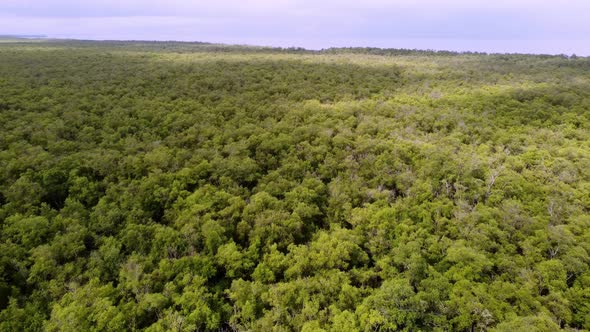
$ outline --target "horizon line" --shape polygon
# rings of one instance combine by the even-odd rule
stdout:
[[[469,50],[457,50],[434,48],[381,47],[377,46],[330,46],[319,48],[311,48],[293,45],[288,47],[282,46],[246,43],[230,42],[218,42],[161,38],[147,39],[139,38],[137,39],[133,38],[129,39],[125,38],[119,39],[113,38],[87,37],[83,38],[67,37],[67,34],[60,34],[64,37],[41,34],[4,34],[0,33],[0,39],[21,39],[24,41],[31,41],[36,39],[44,41],[67,41],[90,42],[123,42],[168,43],[197,44],[215,46],[260,48],[272,50],[291,50],[304,51],[312,53],[319,53],[331,50],[361,50],[363,49],[375,51],[405,51],[457,55],[510,55],[543,56],[575,58],[590,58],[590,55],[578,55],[574,52],[570,53],[547,53],[515,52],[501,52]],[[391,40],[461,40],[465,41],[469,40],[478,41],[507,41],[503,39],[461,39],[439,38],[403,38]]]

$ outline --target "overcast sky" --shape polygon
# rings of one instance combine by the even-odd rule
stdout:
[[[590,55],[590,0],[417,0],[413,1],[389,0],[213,0],[207,1],[167,0],[0,0],[0,34],[43,34],[54,37],[101,39],[182,40],[278,46],[297,46],[317,49],[334,46],[366,46],[406,48],[465,50],[495,52],[551,53]]]

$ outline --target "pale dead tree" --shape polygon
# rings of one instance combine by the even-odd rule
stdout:
[[[557,213],[556,212],[556,203],[552,200],[551,200],[548,205],[547,210],[548,213],[551,218],[553,218],[555,217]]]
[[[557,246],[549,248],[548,250],[549,258],[552,259],[556,257],[559,253],[560,249],[558,245]]]
[[[549,202],[547,206],[547,211],[550,217],[550,225],[558,225],[562,223],[562,220],[565,212],[565,203],[561,200],[559,198],[551,197]]]
[[[452,184],[447,181],[447,179],[445,179],[441,182],[443,183],[446,196],[447,197],[451,199],[453,198],[452,195],[454,193],[454,189]]]
[[[559,255],[560,253],[567,254],[569,247],[570,249],[575,242],[574,235],[569,231],[565,225],[560,225],[556,226],[548,225],[548,233],[549,247],[547,250],[548,258],[552,259]]]
[[[486,191],[484,197],[484,201],[485,203],[490,196],[491,194],[491,191],[497,179],[504,168],[504,167],[505,166],[501,165],[495,169],[491,171],[490,175],[487,181],[486,187]]]
[[[486,190],[483,201],[486,202],[490,196],[492,191],[493,187],[501,173],[504,169],[503,159],[511,154],[511,153],[508,147],[504,147],[499,149],[501,151],[499,155],[494,156],[489,162],[490,169],[493,165],[497,165],[491,171],[486,183]]]
[[[171,319],[170,326],[171,330],[176,331],[183,331],[184,329],[184,325],[185,317],[179,314],[174,312],[175,313],[168,314]]]

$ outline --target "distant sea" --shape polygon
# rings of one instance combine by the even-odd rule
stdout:
[[[8,34],[4,35],[0,34],[0,38],[17,38],[34,39],[43,38],[47,38],[47,36],[45,35],[12,35]]]

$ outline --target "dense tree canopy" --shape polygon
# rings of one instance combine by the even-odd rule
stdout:
[[[590,330],[590,59],[584,57],[468,54],[368,49],[334,49],[316,52],[297,49],[248,48],[203,44],[127,42],[8,42],[0,44],[0,331],[118,331],[129,330],[166,331],[224,330],[255,331],[518,331]]]

